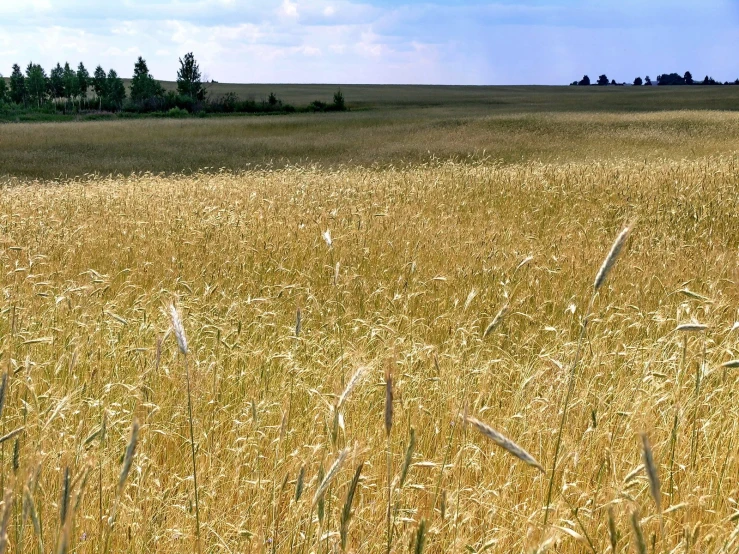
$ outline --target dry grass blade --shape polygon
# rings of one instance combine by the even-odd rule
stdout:
[[[611,270],[617,260],[628,237],[633,228],[634,223],[630,223],[621,231],[615,240],[608,254],[604,260],[596,276],[594,283],[594,290],[598,290],[602,286]]]
[[[315,506],[324,495],[334,477],[335,478],[339,471],[348,454],[348,448],[344,448],[339,454],[337,458],[328,471],[321,482],[313,498],[312,505]]]
[[[302,317],[302,313],[300,308],[297,308],[296,313],[295,334],[295,338],[299,337],[301,329]]]
[[[483,338],[485,338],[491,333],[499,326],[510,307],[506,304],[499,310],[493,319],[483,332]]]
[[[721,367],[728,368],[739,368],[739,359],[734,359],[736,360],[731,360],[723,363]]]
[[[183,355],[187,355],[188,351],[188,345],[182,320],[178,311],[174,304],[170,304],[170,315],[173,331],[180,351]]]
[[[543,466],[532,456],[525,450],[517,444],[478,419],[470,416],[463,417],[466,422],[471,424],[477,428],[480,433],[487,437],[499,446],[514,456],[528,464],[538,469],[543,473],[545,472]]]

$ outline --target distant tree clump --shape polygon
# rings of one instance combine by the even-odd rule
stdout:
[[[584,75],[582,79],[577,83],[580,86],[590,86],[591,82],[589,77],[588,75]]]
[[[704,85],[715,85],[719,84],[713,78],[706,75],[704,79],[701,84]]]
[[[606,75],[604,74],[602,75],[600,75],[598,79],[597,84],[601,86],[605,86],[609,84],[609,81]]]
[[[686,85],[684,77],[676,73],[672,73],[670,74],[662,74],[657,77],[657,82],[659,86],[663,86]]]
[[[650,77],[648,76],[645,77],[645,83],[643,83],[647,86],[652,86],[653,84]]]
[[[643,81],[641,77],[636,77],[633,82],[633,85],[636,86],[641,86],[643,85]]]
[[[690,71],[686,71],[683,77],[684,81],[686,85],[693,85],[694,83],[692,75]]]
[[[101,111],[110,112],[142,113],[155,112],[160,116],[173,117],[183,117],[193,113],[201,115],[225,113],[286,114],[298,111],[307,112],[343,111],[348,109],[343,92],[338,88],[331,103],[320,100],[298,109],[291,105],[283,103],[273,91],[259,102],[251,97],[243,101],[233,92],[213,99],[206,98],[206,90],[200,68],[192,52],[188,52],[180,59],[176,90],[165,91],[161,83],[152,76],[143,57],[137,59],[130,85],[130,92],[127,99],[127,87],[114,69],[107,71],[99,64],[91,75],[82,61],[75,67],[68,62],[55,64],[48,76],[40,64],[29,63],[24,72],[18,64],[14,64],[9,83],[0,74],[0,107],[5,118],[19,109],[43,114],[68,113],[81,113],[91,104]],[[88,93],[94,93],[94,98],[88,99]],[[205,79],[205,83],[217,81]],[[6,104],[17,105],[9,108]]]
[[[181,57],[179,61],[180,65],[177,74],[177,90],[180,95],[189,97],[193,101],[198,100],[203,101],[205,96],[205,91],[202,84],[202,76],[198,65],[191,51],[184,56],[184,61]]]

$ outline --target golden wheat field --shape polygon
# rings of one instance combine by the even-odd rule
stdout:
[[[0,541],[11,552],[189,552],[259,553],[512,552],[739,552],[739,413],[739,156],[726,154],[678,160],[618,158],[595,161],[509,164],[433,162],[398,168],[301,168],[180,175],[90,176],[62,182],[5,180],[0,197],[0,261],[3,276],[0,327],[3,381]]]

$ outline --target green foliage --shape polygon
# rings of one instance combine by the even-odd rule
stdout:
[[[203,100],[205,96],[205,92],[202,85],[201,78],[201,72],[192,52],[184,55],[184,61],[181,57],[179,61],[180,65],[177,74],[177,90],[180,96],[187,96],[194,100]]]
[[[333,98],[333,109],[336,111],[346,111],[345,99],[341,89],[338,89]]]
[[[27,93],[26,89],[25,78],[18,64],[14,64],[12,70],[10,81],[10,97],[12,101],[18,104],[23,104],[25,101]]]
[[[106,92],[105,98],[109,105],[113,107],[117,110],[121,108],[126,97],[126,91],[124,83],[118,76],[115,70],[111,69],[107,75],[105,88]]]
[[[107,95],[108,86],[107,83],[107,78],[105,70],[99,65],[95,69],[92,81],[93,89],[97,97],[101,100]]]
[[[63,72],[65,94],[68,99],[72,101],[78,97],[80,93],[79,81],[76,73],[70,66],[68,62],[64,65],[64,74]]]
[[[643,85],[643,81],[641,77],[636,77],[633,82],[633,85],[636,86],[641,86]]]
[[[0,73],[0,104],[5,103],[8,99],[8,90],[7,83],[4,77]]]
[[[609,81],[606,75],[604,74],[599,76],[597,83],[600,86],[605,86],[609,84]]]
[[[79,94],[82,99],[86,99],[90,83],[90,77],[89,73],[81,61],[76,72],[79,90]]]
[[[686,83],[685,78],[676,73],[672,73],[670,74],[663,74],[658,76],[657,81],[658,85],[662,86],[669,85],[685,85]],[[692,82],[692,76],[691,79]]]
[[[189,111],[176,107],[169,109],[166,113],[166,117],[178,118],[189,117]]]
[[[49,91],[52,97],[57,98],[61,98],[65,96],[64,77],[64,70],[58,62],[56,67],[52,69],[49,78]]]

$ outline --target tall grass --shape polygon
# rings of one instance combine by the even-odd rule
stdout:
[[[651,551],[729,552],[735,546],[739,460],[736,454],[739,327],[737,176],[739,158],[719,156],[678,160],[605,159],[597,163],[437,164],[380,170],[287,168],[280,170],[171,176],[89,177],[63,182],[5,183],[0,200],[0,362],[8,375],[0,436],[11,434],[2,464],[8,501],[0,510],[8,551],[34,552],[59,546],[76,553],[111,552],[190,552],[199,537],[204,552],[416,552]],[[640,220],[617,264],[599,284],[592,314],[593,278],[620,228],[635,215]],[[584,320],[588,321],[566,415],[563,406]],[[168,307],[174,298],[187,310],[180,338]],[[75,509],[60,527],[60,498]],[[460,413],[484,433],[462,431]],[[88,473],[96,490],[83,494]],[[322,233],[331,229],[331,255]]]

